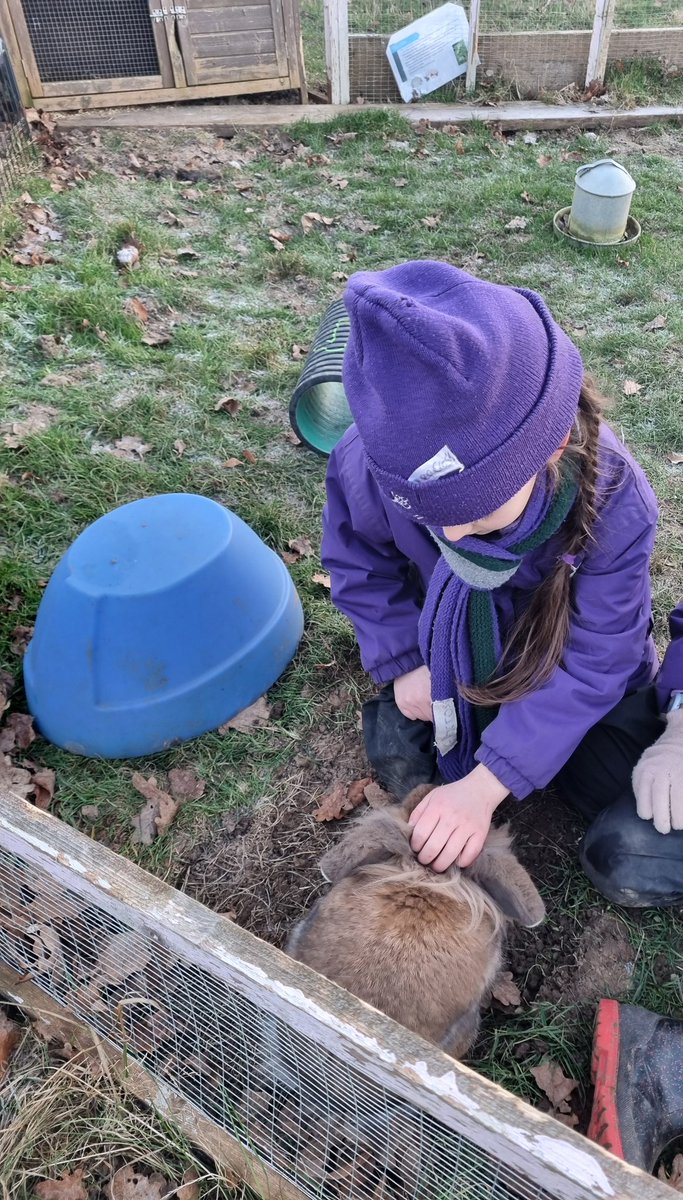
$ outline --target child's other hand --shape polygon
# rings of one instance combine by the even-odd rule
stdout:
[[[460,781],[442,786],[433,790],[417,806],[409,818],[413,829],[410,845],[421,863],[428,865],[436,872],[443,872],[456,863],[461,867],[469,866],[477,857],[481,851],[490,827],[493,812],[509,792],[483,764],[479,764],[470,774]]]
[[[394,680],[394,695],[397,706],[403,715],[411,720],[420,720],[432,722],[431,694],[431,675],[428,667],[423,665]]]

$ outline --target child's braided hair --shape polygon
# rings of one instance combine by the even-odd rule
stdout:
[[[561,662],[569,635],[573,566],[564,560],[584,553],[592,536],[592,530],[596,517],[596,495],[598,468],[598,444],[601,411],[606,403],[593,380],[586,376],[582,384],[577,415],[565,454],[572,456],[577,462],[578,494],[564,525],[565,541],[554,569],[535,591],[528,606],[514,625],[502,655],[500,673],[486,684],[460,687],[462,695],[474,704],[492,706],[518,699],[542,686]]]

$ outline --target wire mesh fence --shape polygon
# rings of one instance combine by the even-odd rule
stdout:
[[[42,83],[136,76],[155,76],[160,72],[148,0],[59,0],[22,0],[22,7]]]
[[[479,85],[497,86],[501,95],[507,90],[509,98],[548,97],[570,90],[580,91],[585,83],[591,36],[596,12],[595,0],[481,0],[479,11]],[[348,14],[351,100],[361,97],[369,101],[395,101],[400,98],[386,59],[386,37],[438,6],[434,0],[348,0]],[[675,72],[683,69],[683,6],[679,0],[616,0],[612,59],[659,61]],[[453,102],[463,97],[462,79],[428,96],[431,101]],[[639,30],[651,31],[640,36]]]
[[[13,186],[19,183],[33,163],[33,154],[30,132],[19,95],[13,70],[2,38],[0,38],[0,202],[7,196]]]
[[[309,1197],[387,1200],[552,1200],[547,1191],[478,1145],[402,1099],[279,1018],[260,1009],[254,1001],[203,968],[176,955],[152,930],[142,932],[36,868],[15,852],[0,847],[0,960],[22,976],[30,975],[44,991],[145,1067],[155,1078],[168,1085]]]

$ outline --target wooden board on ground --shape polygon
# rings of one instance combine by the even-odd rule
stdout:
[[[317,105],[228,105],[176,106],[160,108],[136,108],[112,112],[99,111],[57,116],[57,128],[63,131],[71,129],[202,129],[229,134],[245,129],[263,129],[286,126],[302,121],[321,123],[345,114],[354,114],[368,109],[390,107],[383,105]],[[475,121],[509,130],[533,129],[546,130],[642,127],[666,120],[683,121],[683,106],[653,105],[621,110],[593,104],[547,105],[540,102],[526,102],[486,106],[425,104],[391,105],[391,112],[397,111],[413,123],[428,121],[434,126],[449,124],[464,124]]]

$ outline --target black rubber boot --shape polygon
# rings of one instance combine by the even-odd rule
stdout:
[[[363,734],[369,760],[382,785],[401,801],[418,785],[428,783],[438,784],[440,780],[437,768],[431,723],[409,719],[402,714],[395,702],[393,684],[389,684],[363,705],[362,716]]]
[[[595,1093],[588,1137],[631,1164],[652,1173],[659,1157],[669,1143],[683,1134],[683,1020],[661,1017],[641,1007],[622,1004],[612,1000],[602,1000],[599,1005],[593,1044],[592,1070]]]
[[[653,824],[638,817],[633,792],[629,791],[597,816],[588,829],[580,846],[579,855],[583,870],[596,888],[611,901],[626,907],[659,907],[683,904],[683,830],[673,831],[665,835],[658,833]]]

